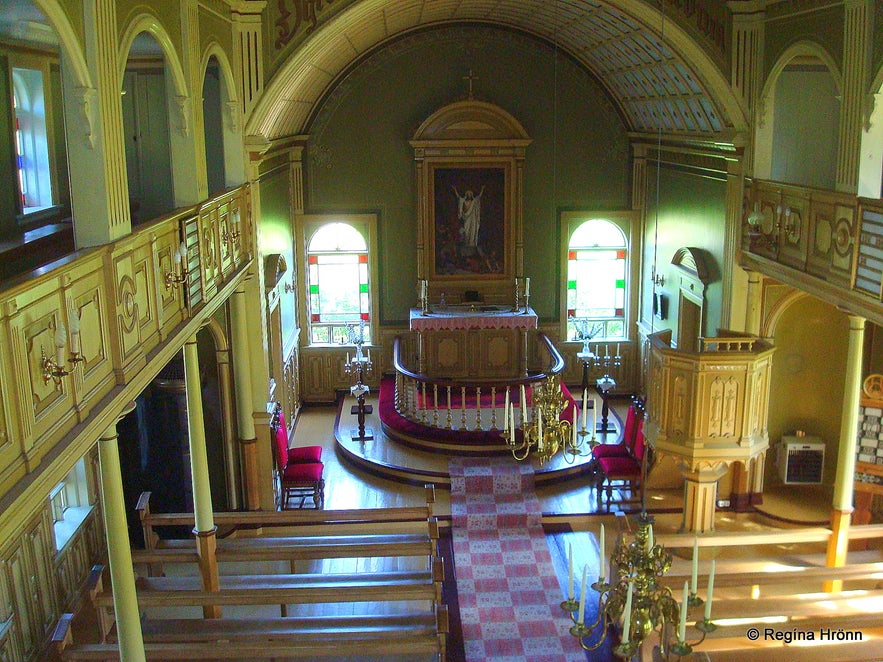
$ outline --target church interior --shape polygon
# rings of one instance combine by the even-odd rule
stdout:
[[[883,106],[883,3],[861,0],[9,0],[0,9],[0,278],[0,662],[206,659],[499,660],[883,660]]]

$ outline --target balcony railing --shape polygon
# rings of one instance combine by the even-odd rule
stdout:
[[[879,324],[883,323],[883,309],[879,305],[883,299],[883,200],[863,198],[849,194],[763,180],[754,180],[746,183],[745,203],[742,220],[742,265],[808,292],[834,305],[840,305]]]

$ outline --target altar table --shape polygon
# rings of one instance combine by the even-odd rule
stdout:
[[[456,378],[483,377],[513,377],[527,372],[527,332],[538,327],[538,316],[532,308],[513,310],[511,306],[477,303],[446,306],[423,314],[418,307],[410,310],[410,329],[418,333],[418,349],[419,373]]]

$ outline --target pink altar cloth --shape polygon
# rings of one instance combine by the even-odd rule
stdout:
[[[474,307],[452,306],[443,310],[433,311],[426,315],[422,315],[420,309],[414,308],[410,310],[410,329],[415,331],[434,330],[477,329],[536,329],[538,324],[538,315],[529,307],[526,312],[507,310],[500,306],[476,304]]]

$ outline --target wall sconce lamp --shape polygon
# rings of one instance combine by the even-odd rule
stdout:
[[[186,258],[187,252],[184,242],[181,242],[174,255],[175,270],[165,273],[165,283],[166,289],[170,289],[174,284],[182,284],[186,282],[187,278]]]
[[[665,282],[665,276],[657,272],[655,265],[651,267],[651,280],[655,287],[663,287]]]
[[[752,210],[747,217],[746,220],[749,230],[749,237],[753,240],[759,240],[766,244],[768,248],[775,250],[778,245],[778,236],[779,224],[778,220],[772,223],[768,232],[764,227],[767,218],[766,214],[760,210],[758,202],[755,202]],[[777,218],[780,213],[777,212]]]
[[[63,323],[59,323],[54,334],[55,356],[51,357],[46,354],[45,350],[41,345],[41,366],[44,383],[48,383],[51,379],[57,385],[61,385],[61,379],[70,374],[70,370],[65,369],[65,350],[67,343],[67,332]],[[74,314],[71,318],[71,351],[67,361],[74,365],[85,360],[80,351],[80,324],[79,317]]]
[[[783,211],[781,204],[777,208],[777,213],[780,219],[785,219],[781,223],[781,227],[787,237],[793,244],[800,240],[800,215],[792,210],[790,206],[786,206]],[[777,221],[777,228],[780,224]]]
[[[240,211],[236,208],[230,215],[233,231],[229,233],[226,229],[222,236],[223,241],[232,243],[234,241],[238,240],[241,235],[240,226],[241,218]]]

